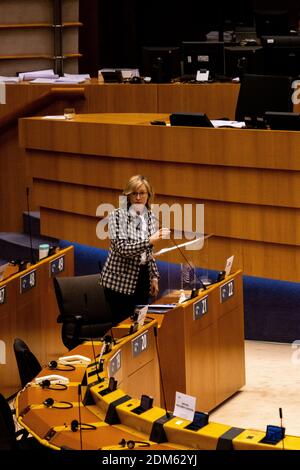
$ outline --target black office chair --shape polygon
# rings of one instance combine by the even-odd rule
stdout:
[[[291,112],[293,105],[291,97],[293,92],[292,85],[293,80],[291,77],[267,75],[244,74],[241,82],[237,103],[235,117],[236,121],[244,121],[246,116],[251,118],[264,117],[264,113],[268,111],[274,111]]]
[[[62,333],[61,333],[63,344],[70,350],[83,342],[92,339],[99,339],[104,336],[106,332],[110,330],[112,326],[112,314],[108,303],[106,300],[103,288],[99,282],[100,277],[98,273],[93,275],[70,277],[58,277],[54,278],[54,284],[56,296],[60,313],[57,320],[58,323],[62,323]]]
[[[42,445],[37,442],[34,438],[28,437],[28,433],[24,428],[16,432],[12,411],[9,405],[4,396],[0,392],[0,450],[15,450],[46,449]]]
[[[18,368],[22,388],[36,376],[42,369],[41,365],[35,355],[31,351],[27,345],[22,339],[16,338],[14,342],[13,346]]]

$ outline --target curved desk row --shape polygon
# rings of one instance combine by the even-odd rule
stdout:
[[[53,255],[48,257],[20,272],[0,282],[0,319],[1,323],[0,340],[1,355],[0,360],[0,384],[1,392],[8,398],[20,389],[20,381],[13,349],[14,338],[19,337],[27,343],[42,364],[47,362],[66,350],[61,341],[61,325],[57,324],[57,318],[59,313],[53,285],[53,276],[74,276],[74,248],[71,246]]]
[[[69,383],[66,390],[49,390],[33,383],[20,392],[17,398],[16,409],[19,423],[34,435],[42,444],[56,450],[128,450],[130,441],[135,449],[147,447],[148,451],[159,450],[187,450],[196,449],[203,450],[226,449],[272,449],[281,450],[283,446],[282,441],[275,445],[263,444],[264,432],[235,428],[225,424],[210,423],[195,431],[186,429],[190,421],[166,414],[166,410],[156,405],[140,414],[134,412],[140,404],[139,400],[130,396],[124,390],[133,386],[135,381],[121,372],[129,367],[133,376],[137,373],[140,381],[150,372],[156,402],[160,399],[157,387],[158,372],[154,334],[158,323],[154,320],[148,323],[135,333],[118,340],[109,352],[103,355],[103,370],[95,374],[95,365],[99,360],[98,356],[94,362],[93,347],[97,356],[103,345],[96,341],[93,346],[90,342],[77,347],[71,352],[91,357],[92,363],[87,367],[78,365],[74,371],[57,371],[57,373],[69,378]],[[285,436],[284,449],[300,449],[300,437]],[[109,385],[108,378],[113,372],[122,387],[106,393]],[[85,405],[78,398],[78,387],[79,383],[83,392]],[[46,369],[38,375],[43,376],[55,372]],[[74,421],[82,423],[82,432],[78,428],[78,424],[74,426]],[[45,401],[55,406],[44,406]]]

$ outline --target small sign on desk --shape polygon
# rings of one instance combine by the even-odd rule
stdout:
[[[146,350],[148,347],[148,330],[143,333],[132,340],[132,356],[135,357],[136,357]]]
[[[33,270],[20,277],[20,293],[22,294],[35,287],[36,285],[36,270]]]
[[[61,255],[50,262],[49,267],[49,277],[52,277],[64,271],[65,267],[65,259],[64,255]]]
[[[121,350],[120,350],[110,359],[109,364],[109,376],[111,377],[115,376],[116,372],[121,368]]]
[[[222,303],[226,301],[230,298],[234,296],[234,281],[233,279],[228,282],[220,286],[220,302]]]
[[[0,305],[4,304],[6,301],[6,286],[2,286],[0,289]]]
[[[193,304],[193,319],[196,320],[200,319],[203,315],[208,313],[208,296],[205,296]]]

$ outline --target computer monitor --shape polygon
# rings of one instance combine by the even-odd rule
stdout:
[[[264,63],[263,48],[259,46],[230,46],[225,48],[225,75],[232,78],[235,77],[241,77],[244,73],[257,74],[263,74],[264,68]]]
[[[150,76],[153,83],[167,83],[181,75],[181,51],[180,47],[177,46],[173,47],[142,47],[142,64],[141,71],[143,76]]]
[[[296,78],[300,73],[300,36],[282,36],[268,35],[261,37],[261,41],[264,51],[264,72],[269,74],[280,75],[288,75]]]
[[[210,76],[212,79],[217,75],[224,75],[224,42],[212,42],[208,41],[200,42],[191,42],[185,41],[182,42],[183,58],[183,64],[184,74],[196,74],[198,70],[203,69],[209,70]]]
[[[287,35],[289,32],[289,19],[287,10],[255,10],[254,13],[255,23],[257,35],[259,37],[266,35]]]
[[[291,112],[266,112],[264,118],[266,124],[270,129],[275,130],[285,130],[300,131],[300,114]]]
[[[269,111],[288,112],[292,112],[293,108],[292,98],[292,78],[283,76],[258,75],[254,74],[246,74],[242,77],[236,108],[236,120],[240,121],[244,121],[246,116],[252,118],[263,117],[265,112]]]
[[[205,113],[172,113],[170,116],[170,122],[171,126],[178,126],[199,127],[214,127],[213,125]]]

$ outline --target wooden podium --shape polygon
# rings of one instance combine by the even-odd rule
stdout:
[[[174,409],[175,392],[177,391],[197,397],[196,409],[203,411],[210,411],[239,390],[245,383],[244,334],[242,275],[240,270],[223,281],[211,286],[199,296],[176,307],[163,315],[155,315],[159,324],[158,337],[160,358],[162,369],[162,375],[165,391],[167,407],[170,410]],[[167,297],[166,302],[172,301],[172,297]]]

